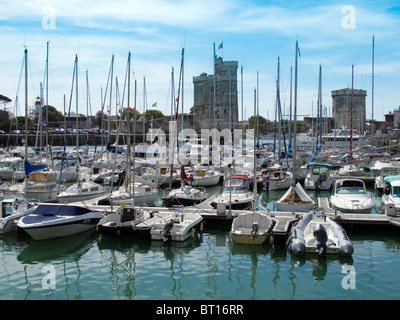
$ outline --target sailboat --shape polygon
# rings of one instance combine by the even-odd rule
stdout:
[[[275,210],[278,211],[300,212],[309,211],[316,205],[314,200],[308,195],[299,183],[296,184],[296,167],[295,163],[296,159],[296,138],[293,141],[293,164],[292,169],[293,177],[292,184],[288,190],[279,200],[275,202]],[[296,137],[296,132],[297,104],[297,69],[299,50],[298,45],[298,41],[296,41],[295,66],[295,79],[294,102],[294,115],[293,132],[293,136]]]
[[[233,220],[230,235],[233,243],[242,244],[248,244],[259,245],[264,243],[270,235],[274,224],[273,223],[271,218],[264,212],[257,211],[258,204],[257,183],[254,183],[253,188],[252,211],[238,214]],[[256,157],[254,157],[254,175],[256,172]],[[256,145],[256,136],[254,133],[254,149]],[[256,114],[256,103],[254,103],[254,114]],[[256,97],[256,92],[254,96]]]
[[[77,132],[76,143],[77,147],[76,152],[77,157],[76,164],[77,178],[77,182],[69,187],[64,191],[59,193],[57,196],[58,201],[61,203],[65,203],[83,201],[88,200],[102,196],[108,193],[108,190],[102,186],[92,181],[81,181],[79,173],[79,158],[78,154],[79,142],[79,138],[78,131],[79,127],[78,122],[78,81],[78,59],[77,54],[75,58],[74,69],[74,76],[76,87],[76,96]],[[60,173],[59,176],[59,183],[61,183],[61,179],[63,170],[63,166],[65,158],[65,144],[64,145],[64,149]],[[69,117],[71,106],[71,100],[70,103],[68,117],[67,130],[69,123]],[[66,131],[65,142],[66,142],[67,131]]]

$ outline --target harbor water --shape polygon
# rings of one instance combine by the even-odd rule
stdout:
[[[400,298],[400,231],[373,231],[349,230],[348,234],[354,246],[354,255],[350,258],[330,257],[322,258],[312,255],[300,257],[291,254],[284,245],[266,243],[261,246],[238,245],[231,242],[229,236],[230,226],[212,226],[204,224],[204,230],[184,243],[164,243],[139,238],[135,236],[118,239],[106,239],[95,230],[68,237],[46,241],[34,241],[26,234],[17,232],[0,237],[0,300],[227,300],[231,302],[249,300],[392,300]],[[273,209],[273,204],[285,191],[267,192],[259,191],[259,207]],[[219,187],[213,187],[208,192],[217,192]]]

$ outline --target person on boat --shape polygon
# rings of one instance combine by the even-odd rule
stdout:
[[[263,172],[261,176],[262,178],[263,183],[266,190],[268,190],[269,189],[270,175],[268,172]]]

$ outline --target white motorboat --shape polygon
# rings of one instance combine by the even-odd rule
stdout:
[[[373,208],[376,208],[376,205],[373,200],[371,194],[367,190],[364,181],[357,179],[340,179],[335,182],[334,186],[333,193],[330,198],[330,202],[333,208],[340,211],[348,213],[370,213]]]
[[[43,171],[35,171],[30,173],[26,179],[28,179],[20,185],[23,186],[23,190],[25,197],[29,200],[35,200],[39,202],[56,202],[58,190],[57,185],[57,172],[51,171],[41,170]],[[64,190],[64,187],[60,187],[61,190]]]
[[[351,164],[346,164],[337,171],[337,176],[342,177],[350,177],[348,176],[355,177],[372,177],[372,173],[370,169],[367,165],[361,164],[349,163]]]
[[[248,177],[239,175],[236,175],[226,178],[224,189],[220,195],[216,196],[212,204],[214,207],[218,207],[218,203],[225,203],[227,209],[229,207],[234,210],[240,210],[249,208],[252,203],[253,197],[254,199],[253,193],[249,188],[249,181]]]
[[[18,196],[6,197],[1,200],[0,215],[0,235],[1,235],[17,230],[17,221],[22,217],[32,212],[34,208],[34,205],[23,198]]]
[[[343,228],[322,212],[313,212],[305,213],[295,224],[292,228],[287,243],[288,247],[290,251],[296,254],[312,253],[316,253],[322,256],[326,254],[339,254],[345,256],[351,256],[355,252],[352,244]]]
[[[400,175],[395,175],[391,176],[387,176],[384,178],[385,182],[389,185],[389,194],[386,194],[382,195],[382,201],[381,206],[384,211],[385,214],[390,215],[399,215],[400,213]]]
[[[291,171],[281,170],[277,170],[279,171],[275,171],[271,172],[269,179],[268,190],[280,190],[289,188],[291,186],[293,179],[293,175]]]
[[[276,211],[287,212],[306,212],[312,210],[316,205],[315,201],[308,195],[298,182],[295,186],[291,186],[283,196],[279,200],[275,202],[275,207]]]
[[[332,188],[334,180],[333,176],[331,174],[332,169],[332,165],[323,163],[313,163],[309,165],[309,171],[306,176],[304,183],[305,188],[308,190],[329,190]]]
[[[117,237],[121,237],[133,235],[136,231],[136,226],[140,223],[151,218],[152,214],[150,211],[143,208],[137,207],[132,207],[124,206],[117,208],[115,213],[108,214],[103,217],[98,223],[96,228],[98,232],[105,236],[113,238]]]
[[[1,160],[0,161],[0,179],[3,180],[12,180],[14,175],[15,170],[16,171],[24,171],[24,161],[22,158],[18,157],[7,157]]]
[[[168,241],[168,240],[181,242],[185,241],[194,235],[195,230],[202,221],[202,216],[197,213],[187,212],[183,212],[175,211],[165,216],[152,225],[150,232],[151,238],[152,240],[163,241]]]
[[[271,218],[262,212],[252,211],[254,212],[242,213],[236,216],[233,221],[232,224],[230,235],[231,238],[234,243],[249,244],[263,244],[267,240],[271,233],[274,224],[273,223]]]
[[[385,180],[385,177],[390,176],[400,175],[400,167],[396,166],[398,167],[388,166],[390,167],[383,167],[381,170],[379,175],[375,178],[374,187],[378,192],[384,192],[389,190],[390,186]]]
[[[99,211],[91,210],[87,208],[75,205],[61,204],[38,204],[34,210],[29,214],[23,217],[18,221],[17,226],[27,232],[34,240],[42,240],[68,236],[95,228],[98,223],[103,217],[103,213]]]
[[[57,195],[58,202],[63,203],[67,203],[74,202],[83,201],[99,197],[104,195],[108,193],[108,190],[101,185],[96,183],[92,181],[81,181],[72,185],[62,192]]]

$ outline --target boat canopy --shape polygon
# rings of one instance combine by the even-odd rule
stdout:
[[[332,169],[332,165],[327,163],[311,163],[307,165],[309,166],[307,167],[317,167],[315,166],[321,167],[325,167],[331,170]]]
[[[392,185],[393,186],[400,186],[400,175],[390,175],[392,176],[388,176],[384,177],[385,182],[386,182]]]
[[[92,211],[88,209],[83,207],[78,206],[64,205],[63,204],[57,205],[45,204],[41,204],[31,213],[34,214],[47,216],[45,215],[49,215],[73,216],[82,215],[90,212]]]

